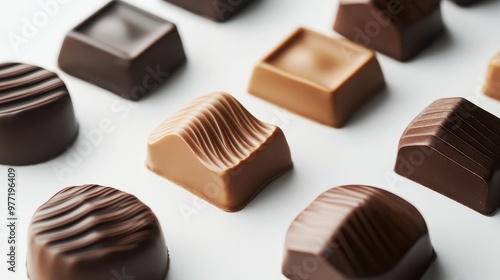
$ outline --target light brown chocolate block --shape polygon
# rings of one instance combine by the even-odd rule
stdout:
[[[362,105],[381,90],[385,85],[383,74],[378,62],[373,52],[348,40],[332,38],[304,28],[299,28],[280,45],[261,61],[257,65],[254,70],[249,87],[249,92],[274,104],[316,121],[320,123],[335,127],[342,127],[357,110]]]
[[[217,92],[202,96],[195,100],[155,129],[148,138],[148,150],[147,167],[154,172],[183,187],[194,194],[226,211],[233,212],[240,210],[268,183],[292,168],[292,162],[289,147],[282,131],[279,127],[263,123],[252,115],[233,97],[227,93]]]
[[[484,88],[484,93],[489,96],[498,100],[500,100],[500,53],[498,53],[494,58],[490,60],[490,61],[486,82],[486,84]]]

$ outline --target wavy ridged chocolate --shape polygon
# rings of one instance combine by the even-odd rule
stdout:
[[[169,256],[158,220],[150,208],[145,205],[133,195],[118,190],[113,188],[96,185],[86,185],[74,187],[68,187],[59,192],[39,208],[33,216],[29,229],[29,237],[27,261],[27,268],[30,280],[90,280],[131,279],[164,280],[168,270]]]
[[[382,53],[400,61],[406,61],[413,58],[443,32],[444,28],[441,12],[439,0],[421,0],[417,1],[407,0],[362,0],[358,1],[344,0],[339,0],[339,6],[334,28],[338,33],[360,44]]]
[[[435,101],[413,120],[403,134],[400,141],[395,171],[399,174],[423,185],[471,208],[483,214],[488,215],[492,214],[500,205],[500,119],[489,113],[463,98],[446,98]]]
[[[226,93],[217,92],[199,97],[155,129],[149,137],[147,167],[156,173],[182,186],[189,191],[224,210],[232,212],[242,209],[259,191],[262,187],[291,168],[292,164],[290,151],[284,135],[280,128],[263,123],[250,114],[235,98]]]
[[[282,273],[290,279],[328,280],[333,279],[359,279],[382,280],[419,279],[424,273],[435,258],[435,254],[431,244],[426,224],[418,210],[406,201],[384,190],[366,186],[351,185],[333,188],[323,193],[306,208],[292,223],[287,234],[285,244],[285,254]]]
[[[60,154],[73,142],[77,135],[78,128],[70,96],[64,82],[54,73],[36,66],[17,63],[0,63],[0,164],[11,165],[25,165],[34,164],[46,161]]]

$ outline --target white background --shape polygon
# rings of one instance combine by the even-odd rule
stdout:
[[[1,279],[26,279],[25,261],[28,224],[36,208],[63,187],[91,183],[111,186],[134,194],[153,209],[161,223],[171,254],[170,280],[284,279],[280,272],[285,234],[294,217],[322,192],[332,187],[348,184],[367,184],[390,190],[414,204],[426,219],[438,258],[423,279],[498,279],[500,272],[500,216],[485,217],[455,202],[394,174],[393,169],[399,137],[411,120],[425,107],[440,97],[464,96],[496,115],[500,115],[500,102],[484,97],[480,92],[489,59],[500,49],[500,1],[491,0],[469,8],[461,8],[448,1],[443,1],[442,10],[448,33],[410,63],[401,63],[378,54],[389,87],[367,105],[342,130],[326,127],[280,109],[246,92],[253,65],[300,25],[337,37],[332,28],[338,2],[333,0],[258,0],[227,23],[217,24],[159,0],[134,0],[126,1],[178,24],[189,62],[171,77],[159,90],[137,103],[128,102],[106,91],[64,73],[57,68],[57,57],[65,33],[107,1],[67,0],[37,33],[16,51],[8,39],[8,33],[22,34],[23,18],[31,20],[34,14],[43,11],[37,0],[2,1],[0,8],[0,61],[19,61],[42,66],[58,73],[69,87],[80,126],[80,135],[73,148],[87,141],[86,133],[97,128],[103,119],[111,119],[116,129],[105,136],[70,172],[58,177],[53,167],[54,163],[65,164],[75,151],[70,151],[48,163],[18,168],[18,274],[7,273],[6,258],[6,220],[7,166],[0,166],[0,220],[0,263]],[[233,94],[246,108],[260,119],[280,125],[285,133],[292,152],[294,169],[267,187],[241,212],[230,214],[213,207],[193,203],[193,195],[147,170],[144,165],[147,135],[161,122],[194,98],[214,90],[222,90]],[[199,210],[187,220],[181,213],[180,208]],[[112,110],[112,106],[129,109],[118,113]]]

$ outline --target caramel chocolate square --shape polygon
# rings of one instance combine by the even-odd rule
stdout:
[[[484,93],[489,96],[495,99],[500,100],[500,53],[498,53],[495,57],[490,60],[489,65],[486,81],[486,83],[484,89]]]
[[[249,92],[274,104],[326,125],[337,127],[342,127],[357,110],[362,105],[381,90],[385,85],[383,74],[375,55],[372,51],[343,39],[334,39],[304,28],[300,28],[255,66],[249,88]]]
[[[181,40],[175,25],[163,19],[121,1],[112,1],[68,33],[63,43],[59,58],[59,67],[69,74],[101,87],[130,100],[138,100],[159,86],[169,75],[176,68],[186,59]]]

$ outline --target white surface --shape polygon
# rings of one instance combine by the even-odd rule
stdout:
[[[500,103],[482,96],[479,92],[489,59],[500,49],[500,1],[491,0],[470,8],[461,8],[445,0],[442,9],[448,33],[410,63],[400,63],[382,55],[378,56],[388,83],[388,89],[363,108],[344,129],[333,129],[283,111],[268,103],[248,94],[246,90],[253,65],[300,25],[305,26],[332,36],[337,36],[332,29],[337,3],[333,0],[259,0],[232,20],[224,24],[213,23],[160,0],[133,0],[127,1],[177,24],[188,56],[188,64],[175,74],[157,91],[137,104],[125,101],[106,91],[64,73],[57,68],[57,56],[65,33],[107,1],[67,0],[37,33],[16,52],[6,37],[11,32],[20,33],[24,18],[31,18],[42,9],[36,0],[4,1],[0,9],[0,61],[20,61],[42,66],[59,73],[70,89],[81,130],[73,149],[86,141],[86,133],[98,127],[102,119],[111,119],[115,126],[114,132],[105,135],[102,141],[68,173],[59,178],[53,168],[54,163],[64,164],[76,152],[70,151],[48,163],[18,168],[19,260],[17,274],[6,273],[6,226],[0,226],[0,279],[26,279],[25,260],[28,224],[35,209],[64,186],[94,183],[112,186],[134,194],[153,209],[160,221],[169,247],[172,261],[169,276],[170,280],[231,279],[284,279],[280,272],[285,234],[289,225],[297,214],[322,192],[332,187],[347,184],[367,184],[387,189],[401,196],[416,206],[426,219],[438,257],[423,279],[499,279],[500,215],[486,217],[393,173],[397,144],[402,131],[417,114],[435,99],[452,96],[464,96],[496,115],[500,115]],[[152,129],[196,96],[215,90],[224,90],[234,95],[246,108],[260,119],[280,125],[285,133],[291,149],[295,166],[293,170],[270,185],[241,212],[228,214],[210,205],[201,207],[190,193],[147,170],[144,165],[147,136]],[[3,225],[7,217],[6,204],[7,166],[0,166],[0,217]],[[187,223],[179,209],[185,207],[199,210]],[[118,111],[111,106],[129,109]]]

